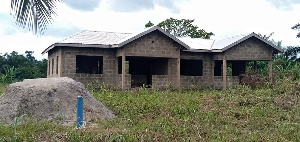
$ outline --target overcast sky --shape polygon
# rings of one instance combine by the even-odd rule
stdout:
[[[40,53],[46,48],[52,44],[82,30],[93,30],[119,32],[137,32],[143,30],[146,23],[151,21],[156,24],[166,19],[171,17],[179,19],[195,19],[194,24],[208,32],[212,32],[216,35],[211,38],[223,38],[253,32],[268,35],[274,31],[272,38],[276,40],[282,40],[283,45],[288,46],[300,46],[300,39],[296,37],[297,31],[290,28],[300,22],[300,0],[207,0],[87,0],[62,0],[63,2],[58,4],[57,11],[58,16],[55,17],[52,25],[49,25],[44,35],[38,37],[34,35],[26,29],[22,29],[15,24],[15,20],[10,14],[10,0],[2,0],[0,7],[0,52],[2,55],[7,52],[17,51],[22,54],[27,50],[34,51],[34,56],[40,59],[47,58],[47,55],[42,56]]]

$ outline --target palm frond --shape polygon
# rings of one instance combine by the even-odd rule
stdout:
[[[17,25],[18,25],[24,28],[26,27],[35,34],[43,34],[48,24],[52,23],[53,19],[52,15],[53,16],[56,16],[55,7],[56,9],[56,3],[60,1],[61,0],[11,0],[11,13],[14,17],[16,20]]]

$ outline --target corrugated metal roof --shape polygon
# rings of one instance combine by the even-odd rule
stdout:
[[[210,39],[192,38],[184,37],[178,38],[168,33],[159,27],[154,25],[153,27],[147,28],[140,32],[134,34],[132,33],[121,33],[111,32],[95,31],[91,31],[85,30],[75,34],[63,40],[53,44],[43,51],[42,54],[46,53],[50,50],[56,46],[61,46],[84,47],[107,48],[115,48],[120,47],[141,37],[153,31],[157,30],[161,32],[178,43],[183,46],[185,51],[190,51],[195,52],[199,51],[204,52],[222,52],[230,48],[251,37],[255,37],[259,39],[272,47],[278,51],[276,52],[283,52],[283,50],[272,43],[262,38],[258,35],[254,33],[234,36],[222,39],[216,39],[214,40]]]
[[[75,44],[84,44],[103,45],[112,45],[118,43],[120,40],[125,39],[127,38],[125,37],[129,37],[134,34],[130,33],[122,33],[110,32],[96,31],[92,31],[84,30],[59,42],[56,43],[63,43],[68,44],[66,43]]]
[[[187,44],[190,48],[192,50],[196,49],[197,50],[211,50],[211,47],[214,41],[215,40],[209,39],[196,38],[182,37],[177,38]]]
[[[279,52],[283,52],[283,50],[267,40],[264,39],[255,33],[250,33],[252,34],[243,34],[225,38],[223,39],[216,39],[214,40],[210,39],[192,38],[178,38],[187,44],[189,47],[190,45],[190,51],[197,52],[197,50],[202,50],[218,52],[222,52],[236,45],[245,40],[251,38],[249,37],[254,37],[264,42],[269,45],[275,49]]]
[[[226,47],[232,44],[245,37],[247,35],[237,35],[235,36],[229,37],[222,39],[218,39],[214,40],[213,44],[211,46],[211,50],[221,50]]]
[[[190,49],[188,48],[190,47],[183,42],[178,39],[174,36],[166,32],[158,26],[152,26],[154,27],[147,28],[140,32],[133,34],[135,33],[121,33],[111,32],[95,31],[91,31],[85,30],[75,34],[63,40],[53,44],[43,51],[42,54],[44,54],[56,46],[64,46],[81,47],[85,47],[106,48],[113,48],[120,47],[141,37],[153,31],[157,30],[161,32],[181,45],[186,49]]]

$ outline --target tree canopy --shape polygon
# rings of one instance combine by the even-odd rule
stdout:
[[[203,29],[200,29],[197,25],[193,25],[194,20],[186,19],[179,19],[169,18],[159,23],[158,26],[160,27],[171,34],[177,37],[186,37],[197,38],[201,38],[210,39],[211,36],[214,35],[212,32],[207,32]],[[149,27],[154,26],[154,25],[150,20],[146,25],[145,23],[145,27]]]
[[[40,33],[38,34],[43,34],[44,30],[46,29],[48,24],[52,23],[53,19],[53,16],[57,15],[56,14],[55,10],[56,6],[56,3],[60,1],[61,0],[11,0],[11,12],[15,19],[16,19],[16,23],[20,26],[24,28],[26,27],[30,30],[35,34]]]
[[[300,31],[300,27],[300,23],[296,24],[292,27],[292,29]],[[297,34],[297,37],[300,38],[300,32]]]
[[[11,83],[16,81],[20,81],[24,79],[29,79],[47,77],[47,59],[44,59],[40,61],[36,60],[34,56],[32,55],[34,51],[27,51],[26,50],[25,55],[21,55],[17,52],[14,51],[10,53],[6,53],[3,55],[0,54],[0,83]]]

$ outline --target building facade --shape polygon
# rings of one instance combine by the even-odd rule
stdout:
[[[283,51],[281,49],[254,33],[217,40],[194,39],[188,38],[177,38],[169,34],[159,27],[155,26],[136,34],[90,31],[83,31],[67,38],[64,40],[53,44],[44,50],[42,54],[48,53],[48,64],[47,77],[69,77],[84,84],[93,83],[102,84],[112,88],[127,89],[143,86],[155,88],[179,88],[212,87],[218,89],[236,85],[240,82],[239,75],[245,73],[247,62],[265,61],[269,61],[269,76],[272,76],[272,55]],[[230,65],[232,72],[229,76],[227,73],[227,68]]]

